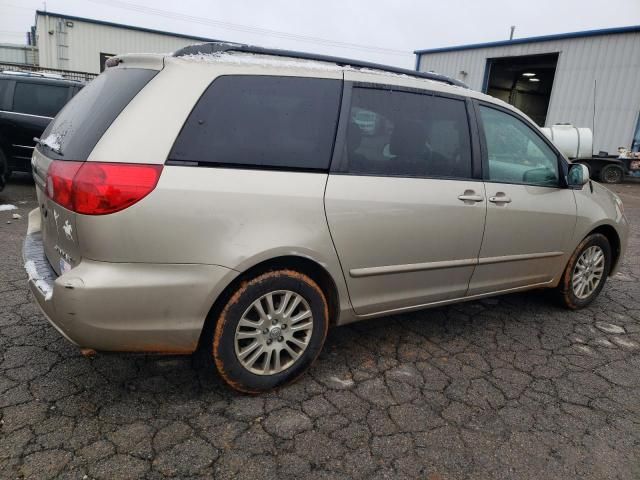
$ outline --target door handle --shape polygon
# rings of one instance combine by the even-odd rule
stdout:
[[[475,194],[475,192],[471,191],[465,191],[464,194],[458,196],[458,199],[464,202],[482,202],[484,199],[484,197],[480,195]]]
[[[511,198],[506,195],[502,192],[499,192],[494,196],[489,197],[489,201],[493,203],[499,204],[504,203],[510,203],[512,202]]]

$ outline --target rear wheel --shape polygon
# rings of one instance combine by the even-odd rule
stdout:
[[[567,307],[571,309],[579,309],[587,306],[596,298],[604,286],[611,267],[611,247],[606,237],[601,234],[592,234],[585,238],[576,249],[568,263],[558,288],[561,301]]]
[[[242,284],[231,297],[218,318],[209,345],[217,368],[224,380],[234,389],[249,393],[258,393],[292,382],[305,372],[317,357],[324,343],[329,322],[327,301],[322,290],[310,277],[292,270],[278,270],[262,274]]]
[[[614,184],[621,183],[624,177],[624,172],[620,166],[614,165],[607,165],[601,170],[600,174],[600,178],[603,183]]]

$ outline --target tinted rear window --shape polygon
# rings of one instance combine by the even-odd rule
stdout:
[[[50,124],[43,134],[42,139],[49,139],[47,143],[58,146],[58,153],[41,145],[37,148],[45,148],[47,155],[56,159],[79,160],[86,160],[90,153],[104,133],[125,107],[142,88],[157,74],[156,70],[128,68],[115,68],[109,69],[85,86],[62,110]]]
[[[341,88],[341,80],[289,77],[261,76],[224,76],[215,80],[207,89],[188,118],[172,149],[169,160],[221,165],[311,170],[327,170],[329,165],[337,121]]]
[[[54,117],[66,103],[69,97],[69,87],[65,86],[48,85],[36,83],[17,82],[15,86],[12,111],[16,112],[41,116]]]

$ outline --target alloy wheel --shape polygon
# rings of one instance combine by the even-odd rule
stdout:
[[[594,245],[583,251],[576,263],[572,276],[572,286],[574,295],[581,300],[590,296],[598,287],[604,275],[605,261],[605,254],[600,246]]]
[[[306,299],[299,294],[289,290],[278,290],[264,295],[257,299],[247,308],[236,327],[234,343],[236,356],[244,368],[257,375],[272,375],[280,373],[293,365],[306,349],[310,341],[313,329],[313,317],[311,309]]]

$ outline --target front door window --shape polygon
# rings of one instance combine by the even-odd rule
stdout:
[[[481,106],[480,110],[485,133],[488,162],[488,181],[494,182],[546,186],[557,186],[559,181],[558,159],[554,151],[525,123],[513,116],[492,108]]]

